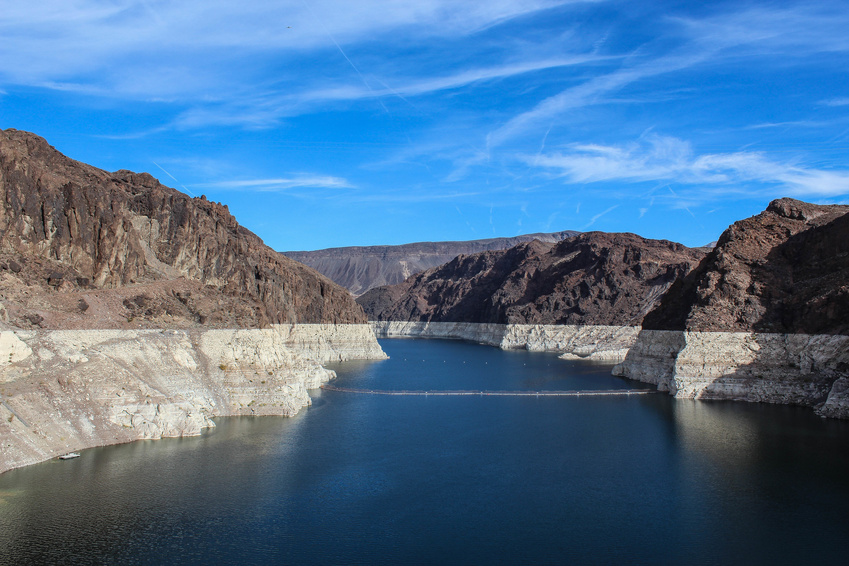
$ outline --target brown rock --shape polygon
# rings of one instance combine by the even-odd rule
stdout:
[[[498,252],[486,252],[458,257],[446,264],[410,278],[400,285],[374,289],[357,299],[372,320],[392,320],[529,324],[639,325],[643,317],[672,283],[693,269],[704,256],[704,252],[667,241],[648,240],[632,234],[612,234],[591,231],[555,244],[535,241]]]
[[[670,289],[657,309],[646,317],[643,328],[659,330],[736,331],[819,334],[849,334],[849,206],[812,204],[788,198],[772,201],[764,213],[735,223],[724,232],[714,249],[700,266]]]
[[[202,315],[166,308],[172,291],[187,282],[200,293],[200,298],[221,310],[218,319],[241,326],[262,326],[271,323],[318,322],[363,322],[366,318],[347,292],[316,272],[271,250],[255,235],[239,225],[223,205],[188,196],[162,185],[150,174],[124,171],[109,173],[67,158],[34,134],[9,129],[0,133],[0,252],[18,279],[0,282],[0,292],[5,294],[7,306],[17,300],[20,313],[25,313],[41,300],[52,302],[54,298],[36,298],[48,277],[54,286],[60,285],[59,278],[51,277],[52,271],[63,274],[61,280],[92,289],[120,289],[144,284],[154,305],[140,313],[142,319],[154,318],[185,314],[194,324]],[[98,309],[113,324],[127,323],[122,315],[121,298],[110,314]],[[76,298],[66,310],[78,313]],[[237,314],[225,312],[232,307]],[[48,315],[45,324],[52,325]]]
[[[537,233],[512,237],[465,241],[422,242],[391,246],[356,246],[307,251],[283,252],[286,256],[310,266],[351,291],[355,295],[361,295],[374,287],[399,284],[411,276],[446,263],[461,254],[465,255],[488,251],[506,250],[519,244],[536,240],[553,243],[579,234],[573,230],[549,233]]]

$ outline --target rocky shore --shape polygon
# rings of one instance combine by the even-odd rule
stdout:
[[[813,407],[818,414],[829,417],[849,418],[849,336],[738,332],[665,331],[643,330],[628,353],[625,362],[614,367],[613,374],[655,384],[658,388],[680,398],[695,398],[705,400],[727,400],[789,404]]]
[[[622,364],[615,367],[614,374],[657,384],[677,397],[791,404],[813,407],[819,415],[849,419],[849,207],[816,205],[791,199],[778,199],[757,216],[736,222],[722,235],[716,247],[695,270],[674,284],[643,322],[643,328]]]
[[[276,325],[266,329],[160,330],[28,330],[0,331],[0,473],[81,449],[138,440],[199,435],[204,428],[214,426],[213,417],[245,415],[293,415],[311,402],[307,392],[334,377],[334,373],[322,367],[325,362],[358,359],[381,359],[386,358],[368,325],[305,324],[301,325]]]
[[[593,325],[554,325],[430,322],[381,321],[370,323],[376,335],[381,338],[406,337],[461,339],[506,349],[526,349],[532,351],[559,351],[564,359],[586,359],[599,361],[614,362],[623,360],[628,350],[635,343],[640,327]]]

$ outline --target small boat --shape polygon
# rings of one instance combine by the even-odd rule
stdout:
[[[80,457],[80,454],[76,452],[70,452],[72,453],[65,454],[58,457],[58,459],[62,460],[66,460],[75,458]]]

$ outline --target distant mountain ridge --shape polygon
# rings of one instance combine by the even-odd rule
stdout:
[[[357,298],[371,321],[455,322],[510,324],[589,325],[637,326],[669,287],[696,267],[705,255],[706,251],[663,240],[651,240],[629,233],[587,232],[553,244],[536,241],[520,244],[507,250],[491,251],[459,256],[446,264],[421,273],[400,284],[373,289]]]
[[[398,284],[413,275],[448,262],[462,254],[467,255],[481,252],[504,250],[522,243],[538,240],[542,242],[553,243],[578,235],[577,231],[566,230],[561,232],[525,234],[517,236],[465,241],[420,242],[400,245],[358,246],[331,248],[312,251],[296,251],[280,252],[286,256],[309,266],[346,288],[355,295],[360,295],[375,287]]]

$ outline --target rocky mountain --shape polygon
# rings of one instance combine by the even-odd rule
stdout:
[[[849,206],[811,204],[788,198],[773,201],[763,213],[735,223],[723,233],[715,248],[701,265],[672,287],[657,308],[646,317],[642,327],[651,330],[674,330],[824,334],[849,334]]]
[[[538,233],[506,238],[500,238],[466,241],[424,242],[392,246],[343,247],[311,251],[282,252],[287,256],[312,267],[339,284],[347,288],[355,295],[360,295],[375,287],[400,283],[412,275],[443,264],[462,254],[466,255],[486,251],[504,250],[525,242],[536,240],[544,242],[556,242],[579,234],[573,230],[550,233]]]
[[[309,268],[271,250],[255,235],[238,224],[225,205],[208,201],[205,197],[193,198],[165,186],[150,175],[122,170],[111,173],[67,158],[35,134],[9,129],[0,133],[0,319],[20,328],[114,328],[207,326],[212,327],[261,327],[273,323],[364,323],[365,317],[346,290]]]
[[[495,323],[503,324],[638,325],[671,284],[691,271],[706,254],[702,251],[671,242],[645,239],[635,235],[589,232],[554,243],[531,241],[503,251],[492,251],[460,256],[441,266],[419,274],[398,285],[376,288],[357,298],[371,320]]]
[[[613,368],[614,374],[650,383],[679,397],[718,400],[737,400],[810,406],[821,416],[849,419],[849,206],[821,206],[786,198],[773,201],[762,214],[736,222],[721,235],[716,247],[695,270],[672,286],[658,305],[643,321],[643,327],[622,363]]]

